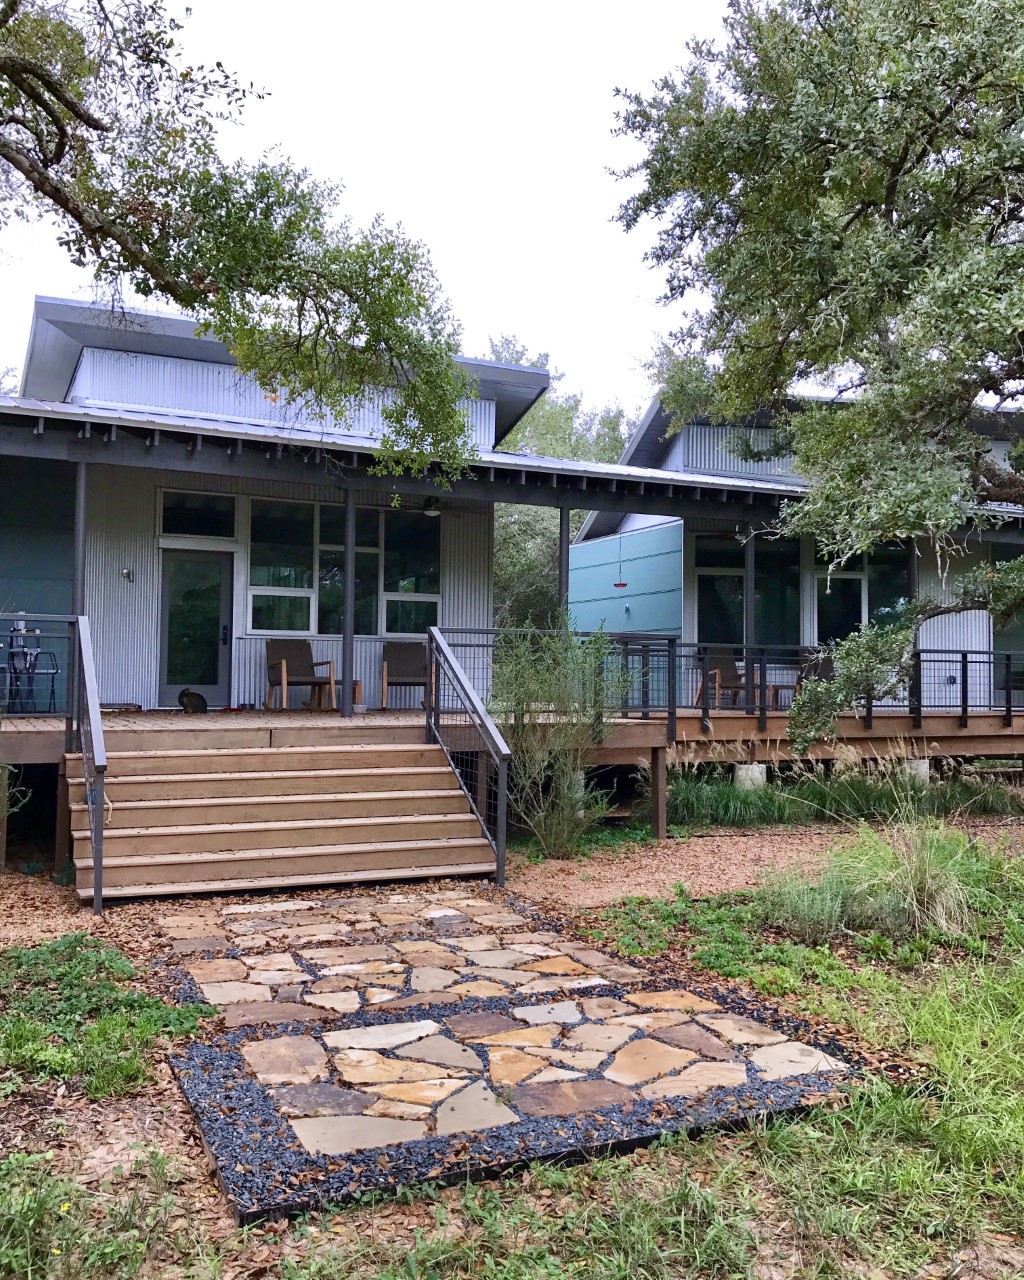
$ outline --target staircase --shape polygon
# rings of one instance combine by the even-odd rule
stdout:
[[[406,742],[368,743],[239,746],[233,741],[195,749],[149,735],[126,751],[111,740],[105,782],[106,812],[103,862],[104,898],[301,887],[418,877],[494,873],[495,854],[440,746]],[[92,898],[93,867],[80,754],[66,757],[76,884],[80,898]]]

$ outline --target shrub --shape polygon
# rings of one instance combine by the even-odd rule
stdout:
[[[919,816],[943,817],[958,814],[1009,816],[1024,814],[1024,800],[1018,792],[992,780],[970,774],[924,785],[911,780],[896,765],[865,770],[857,769],[839,770],[827,776],[820,768],[802,771],[790,780],[774,782],[763,788],[742,791],[716,771],[704,774],[691,769],[677,769],[669,776],[668,819],[671,824],[692,827],[728,826],[751,827],[772,824],[803,824],[837,821],[906,821]]]
[[[565,628],[550,633],[527,629],[503,632],[495,650],[493,666],[493,704],[512,754],[509,784],[509,806],[512,821],[530,832],[548,857],[570,857],[577,851],[580,837],[600,824],[609,810],[606,795],[587,781],[586,771],[603,736],[605,705],[620,700],[618,677],[609,675],[610,643],[602,632],[581,638]]]

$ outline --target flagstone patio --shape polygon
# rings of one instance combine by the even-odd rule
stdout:
[[[343,1200],[368,1189],[495,1171],[536,1157],[567,1156],[814,1102],[856,1068],[766,1008],[752,1007],[734,991],[684,989],[568,936],[496,893],[465,889],[303,899],[267,897],[237,905],[190,902],[163,915],[183,999],[203,999],[223,1008],[223,1030],[196,1041],[172,1065],[195,1114],[224,1188],[241,1220]]]

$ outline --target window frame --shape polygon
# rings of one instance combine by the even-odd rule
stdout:
[[[317,638],[331,640],[342,639],[342,633],[319,631],[320,585],[320,561],[322,552],[344,552],[344,544],[320,543],[321,507],[338,507],[338,503],[292,499],[269,499],[257,494],[248,498],[247,513],[248,525],[244,542],[246,550],[246,633],[253,636]],[[251,582],[251,536],[252,502],[261,500],[312,506],[314,510],[313,537],[313,584],[312,588],[255,586]],[[439,589],[436,593],[384,592],[384,568],[385,522],[389,513],[388,509],[368,506],[362,509],[375,512],[377,519],[377,546],[356,544],[355,551],[376,555],[377,561],[376,631],[368,635],[357,634],[360,639],[422,639],[424,632],[392,631],[387,629],[387,609],[390,601],[436,604],[437,625],[441,625],[443,610],[443,591]],[[253,597],[258,595],[276,595],[307,599],[309,603],[309,629],[300,631],[267,630],[253,625]],[[444,576],[443,531],[439,533],[438,583],[440,588]],[[407,511],[403,514],[418,514],[424,519],[430,519],[419,511]],[[236,501],[236,536],[238,527],[238,505]]]
[[[156,532],[160,546],[172,549],[179,544],[183,548],[195,548],[203,542],[210,542],[216,547],[224,547],[237,545],[239,541],[240,511],[244,502],[243,495],[219,490],[198,490],[182,489],[175,486],[158,486],[155,516]],[[164,500],[165,494],[178,494],[189,497],[211,497],[230,499],[233,504],[233,533],[229,535],[166,533],[163,528]]]

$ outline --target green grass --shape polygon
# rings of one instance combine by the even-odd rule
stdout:
[[[130,960],[119,951],[78,933],[33,948],[13,948],[0,952],[0,1093],[12,1093],[25,1081],[35,1078],[78,1079],[90,1098],[130,1094],[149,1079],[148,1055],[158,1036],[191,1033],[212,1010],[204,1006],[174,1007],[127,985],[136,975]]]
[[[670,824],[697,829],[716,826],[752,827],[775,824],[796,825],[829,822],[893,821],[910,815],[942,817],[960,813],[975,816],[1018,816],[1024,813],[1024,798],[1017,791],[985,778],[964,777],[919,784],[891,769],[874,774],[848,771],[828,777],[821,773],[802,774],[792,782],[774,782],[765,787],[748,790],[736,788],[728,778],[675,769],[670,777],[667,805]]]

